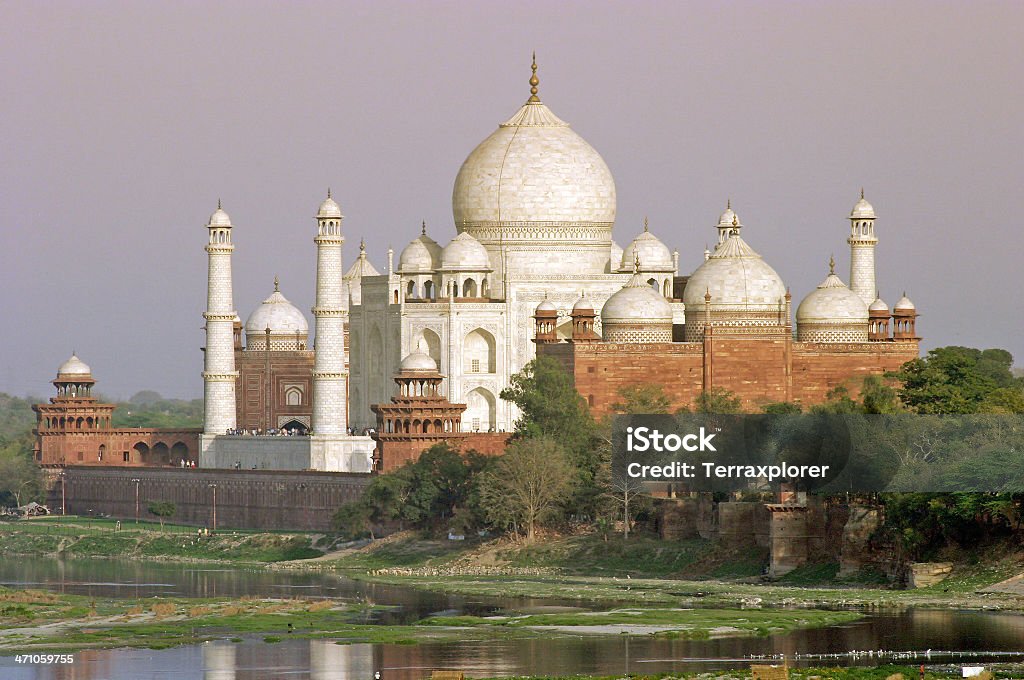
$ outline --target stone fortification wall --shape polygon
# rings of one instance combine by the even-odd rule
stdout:
[[[364,474],[311,472],[186,469],[129,469],[93,466],[88,468],[64,468],[64,498],[67,514],[87,515],[104,514],[127,520],[134,519],[136,511],[136,484],[133,480],[138,478],[139,516],[147,519],[147,505],[154,501],[169,501],[177,506],[171,522],[207,527],[212,525],[214,484],[216,488],[216,516],[218,528],[267,529],[325,531],[331,529],[331,517],[340,505],[355,500],[373,477]],[[54,512],[61,512],[61,478],[51,475],[47,503]]]

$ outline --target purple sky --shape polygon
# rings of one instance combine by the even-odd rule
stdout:
[[[618,183],[617,241],[625,246],[649,215],[652,231],[680,252],[683,274],[696,268],[728,196],[745,224],[744,238],[777,269],[799,300],[824,278],[833,251],[843,280],[848,280],[847,216],[862,184],[879,214],[878,284],[891,306],[905,289],[921,311],[925,348],[951,344],[1004,347],[1024,359],[1023,235],[1018,211],[1024,178],[1024,117],[1022,97],[1024,2],[946,2],[444,2],[386,3],[0,2],[0,235],[0,392],[49,396],[56,368],[74,349],[91,365],[102,393],[123,398],[142,388],[182,397],[201,396],[206,221],[220,196],[235,225],[235,303],[243,318],[269,293],[276,273],[287,296],[310,316],[314,278],[313,213],[330,185],[345,214],[346,265],[365,236],[373,263],[383,271],[388,244],[400,251],[426,219],[429,233],[442,244],[452,237],[451,186],[464,157],[527,98],[530,50],[538,51],[541,98],[603,154]]]

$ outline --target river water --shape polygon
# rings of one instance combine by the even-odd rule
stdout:
[[[13,656],[0,657],[0,677],[4,680],[134,680],[150,678],[221,680],[310,679],[322,680],[371,679],[377,670],[385,680],[428,678],[431,669],[459,669],[472,676],[642,673],[707,670],[746,666],[753,655],[842,654],[853,650],[932,651],[931,656],[916,657],[906,663],[1019,660],[1024,658],[1024,615],[970,611],[912,610],[873,614],[850,624],[759,638],[726,638],[701,642],[617,636],[555,638],[519,641],[465,641],[410,645],[340,645],[331,640],[286,639],[278,643],[265,643],[261,636],[245,638],[240,642],[218,641],[163,650],[129,649],[78,651],[72,665],[20,665]],[[323,597],[395,607],[380,618],[381,624],[409,622],[437,612],[481,614],[522,610],[541,605],[578,605],[586,603],[516,598],[483,598],[429,593],[408,588],[361,583],[334,574],[101,560],[67,561],[22,558],[0,560],[0,585],[18,588],[39,588],[98,597],[227,597],[249,595],[273,597]],[[876,664],[877,658],[846,658],[806,661],[817,665]]]

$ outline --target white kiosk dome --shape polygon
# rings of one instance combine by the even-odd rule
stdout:
[[[640,271],[674,271],[674,263],[672,254],[665,244],[649,231],[646,217],[644,223],[644,230],[624,249],[620,258],[619,271],[633,271],[635,263],[639,261]]]
[[[639,273],[635,273],[624,287],[610,296],[601,309],[602,336],[605,342],[635,343],[640,342],[670,342],[672,338],[672,325],[673,317],[671,305],[665,298],[644,281]]]
[[[414,371],[417,372],[426,372],[437,373],[437,365],[434,359],[417,347],[400,362],[400,372]]]
[[[483,245],[467,232],[461,232],[441,251],[441,269],[446,270],[479,271],[491,270],[489,255]]]
[[[798,340],[806,342],[866,342],[868,338],[868,309],[861,298],[844,284],[834,272],[834,260],[830,260],[830,274],[821,284],[804,298],[798,307],[796,314],[798,329]]]
[[[327,196],[325,200],[320,205],[317,214],[317,218],[324,219],[340,219],[343,217],[339,205],[332,197],[330,188],[328,189]]]
[[[425,222],[422,227],[421,235],[409,243],[402,251],[399,258],[399,273],[430,273],[440,268],[442,248],[435,241],[426,234]]]
[[[62,364],[58,369],[58,376],[91,376],[91,368],[74,353],[71,357]]]

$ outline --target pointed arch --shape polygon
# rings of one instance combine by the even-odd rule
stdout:
[[[479,387],[469,392],[467,396],[467,408],[463,417],[463,430],[485,432],[492,430],[496,421],[496,401],[494,396],[487,388]]]
[[[469,333],[466,337],[463,346],[464,363],[463,367],[464,373],[496,373],[496,342],[494,336],[489,332],[481,328],[477,328]]]

